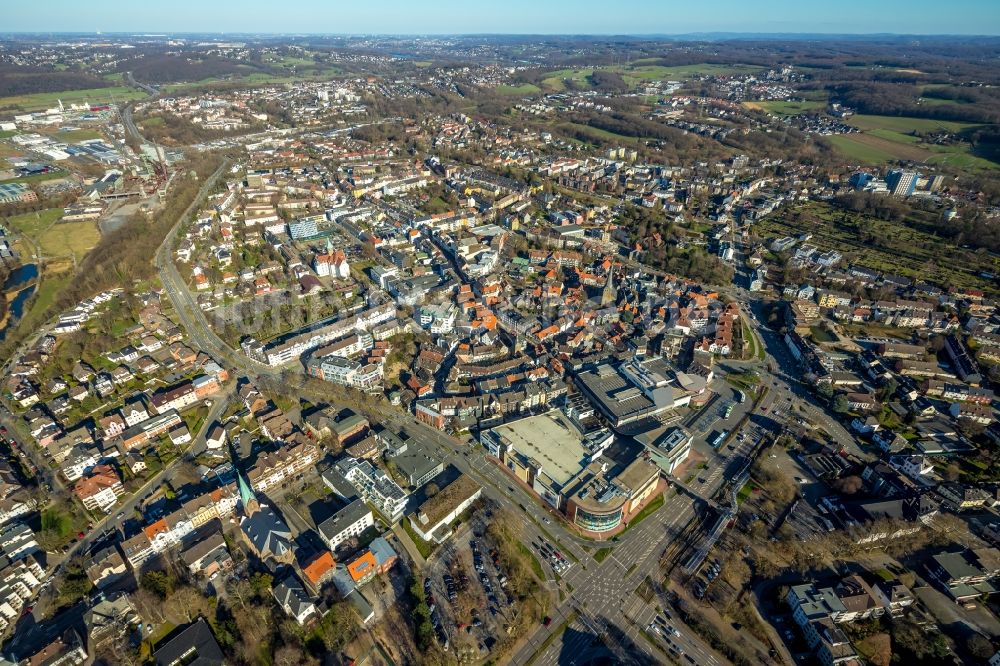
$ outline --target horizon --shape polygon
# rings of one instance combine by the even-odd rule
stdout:
[[[474,36],[497,35],[538,36],[678,37],[703,34],[762,35],[864,35],[1000,37],[1000,5],[982,0],[954,0],[944,16],[938,9],[940,4],[931,0],[888,0],[852,13],[833,5],[805,6],[792,0],[751,3],[739,0],[715,0],[694,8],[671,0],[622,0],[611,10],[596,0],[554,0],[541,4],[525,0],[509,0],[501,6],[470,7],[455,0],[439,0],[430,5],[402,0],[375,0],[363,6],[331,6],[318,0],[298,0],[288,12],[273,12],[273,4],[264,0],[244,0],[239,3],[202,3],[195,0],[176,0],[168,5],[123,6],[114,0],[96,0],[86,5],[70,0],[51,0],[42,7],[20,4],[5,8],[5,34],[242,34],[364,36]],[[634,26],[641,25],[646,31],[635,33]]]
[[[103,31],[41,30],[0,30],[0,36],[17,35],[125,36],[142,37],[195,36],[230,36],[234,35],[284,37],[397,37],[401,38],[444,37],[489,37],[598,38],[607,39],[626,38],[649,39],[671,39],[687,37],[759,37],[763,38],[812,37],[840,37],[863,38],[889,37],[910,38],[947,38],[951,37],[1000,39],[1000,33],[956,33],[952,32],[930,33],[886,32],[818,32],[700,31],[669,33],[609,33],[591,32],[569,33],[549,32],[448,32],[431,33],[415,32],[376,32],[264,31],[260,30],[218,31],[177,30],[167,31],[125,30]]]

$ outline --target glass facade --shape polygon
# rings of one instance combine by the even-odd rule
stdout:
[[[577,506],[575,514],[574,522],[582,528],[594,532],[604,532],[615,528],[621,523],[622,515],[622,508],[610,513],[591,513]]]

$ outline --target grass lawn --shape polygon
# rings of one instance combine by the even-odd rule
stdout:
[[[430,556],[434,549],[435,545],[427,542],[417,535],[413,529],[411,524],[409,518],[404,517],[401,522],[401,524],[422,557],[426,560]]]
[[[636,526],[663,506],[665,500],[663,493],[660,493],[645,507],[629,521],[625,531]]]
[[[595,560],[600,563],[604,561],[611,553],[613,549],[610,547],[605,547],[596,551],[594,555]]]
[[[838,339],[823,327],[819,326],[814,326],[810,328],[811,336],[814,342],[821,343],[827,343],[834,342]]]
[[[533,571],[540,581],[544,581],[546,578],[543,571],[541,563],[531,550],[522,543],[517,543],[518,549],[528,560]]]
[[[78,142],[102,138],[101,133],[95,130],[89,129],[79,129],[60,132],[53,137],[59,141],[70,142]]]
[[[96,245],[100,239],[100,232],[95,221],[58,222],[64,212],[60,207],[33,213],[28,213],[8,218],[5,221],[10,227],[36,243],[42,255],[48,259],[59,258],[80,259]]]
[[[757,355],[757,341],[750,327],[746,322],[744,317],[741,317],[741,328],[743,340],[748,343],[747,349],[746,358],[751,359]]]
[[[6,218],[2,218],[2,222],[7,226],[20,233],[34,238],[43,230],[47,228],[59,220],[63,214],[63,209],[59,208],[53,208],[33,213],[27,213]]]
[[[49,308],[54,302],[59,294],[70,282],[72,278],[71,274],[67,272],[60,272],[62,273],[45,274],[40,287],[37,291],[30,309],[25,315],[25,319],[39,315]]]
[[[509,85],[501,85],[496,88],[496,90],[499,94],[517,96],[534,94],[542,92],[538,86],[528,83],[515,86]]]
[[[0,98],[0,108],[16,108],[26,111],[42,110],[56,106],[60,100],[66,105],[73,103],[87,102],[93,104],[103,104],[112,102],[112,98],[117,102],[146,98],[146,93],[127,86],[113,86],[105,88],[83,89],[49,93],[42,93],[4,97]]]
[[[753,487],[749,484],[745,484],[740,490],[737,496],[737,504],[742,504],[745,500],[749,498],[753,491]]]

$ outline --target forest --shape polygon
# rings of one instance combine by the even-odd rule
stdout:
[[[112,82],[92,74],[73,70],[58,71],[37,67],[26,67],[0,63],[0,97],[16,96],[41,93],[60,92],[70,90],[110,87]]]

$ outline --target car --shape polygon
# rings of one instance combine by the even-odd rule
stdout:
[[[551,625],[553,619],[549,616],[545,616],[542,622],[543,626],[547,627]]]

